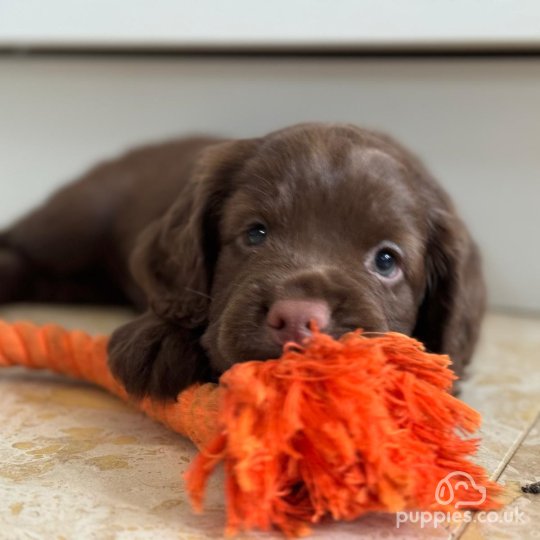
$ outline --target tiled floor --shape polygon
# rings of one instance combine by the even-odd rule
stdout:
[[[192,514],[184,493],[180,476],[194,454],[191,444],[101,391],[84,384],[45,374],[10,368],[0,374],[0,540],[34,539],[75,540],[98,539],[182,539],[199,540],[221,537],[224,517],[220,480],[214,479],[205,515]],[[407,522],[397,529],[395,515],[375,515],[349,524],[331,524],[314,530],[312,537],[320,539],[385,538],[540,539],[540,495],[525,495],[519,490],[522,484],[540,480],[540,319],[491,314],[486,321],[483,338],[468,380],[463,383],[462,398],[482,412],[484,418],[483,439],[478,458],[506,487],[507,506],[497,515],[482,516],[494,522],[486,523],[479,520],[464,525],[456,522],[437,528]],[[94,332],[108,332],[130,315],[124,312],[69,308],[23,307],[8,307],[0,311],[0,317],[11,320],[30,319],[39,322],[53,321]],[[276,534],[252,533],[239,538],[278,538]]]

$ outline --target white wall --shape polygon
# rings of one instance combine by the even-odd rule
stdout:
[[[417,48],[432,47],[461,48],[540,47],[540,7],[537,0],[225,0],[0,0],[0,46],[134,47],[156,48],[163,47],[199,48],[226,47],[277,49],[282,48],[362,48],[408,46]]]
[[[285,125],[308,120],[346,121],[377,128],[395,135],[422,156],[456,200],[483,249],[493,305],[540,310],[540,257],[538,237],[540,230],[540,60],[463,59],[401,60],[379,59],[170,59],[4,58],[0,60],[0,225],[5,224],[41,199],[56,186],[73,177],[96,160],[113,154],[132,144],[192,132],[209,132],[235,136],[257,135]]]

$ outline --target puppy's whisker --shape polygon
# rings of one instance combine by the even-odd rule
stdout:
[[[185,290],[194,294],[196,294],[209,299],[213,301],[213,297],[201,291],[196,290],[189,287],[184,287]]]

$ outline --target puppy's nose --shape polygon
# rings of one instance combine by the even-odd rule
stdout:
[[[327,303],[322,300],[278,300],[271,307],[267,316],[267,324],[274,340],[280,345],[290,341],[300,343],[303,339],[311,334],[310,325],[312,320],[320,330],[324,330],[329,324],[330,320],[330,309]]]

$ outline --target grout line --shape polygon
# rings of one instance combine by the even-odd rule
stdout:
[[[540,408],[534,417],[529,424],[520,435],[513,444],[507,451],[496,470],[492,474],[490,477],[491,480],[497,481],[500,477],[516,453],[530,433],[536,424],[540,419]]]
[[[540,408],[537,413],[508,449],[495,470],[490,476],[490,480],[497,481],[501,476],[519,449],[534,427],[540,420]],[[459,540],[465,533],[467,529],[475,520],[467,523],[462,523],[456,530],[452,532],[448,538],[450,540]]]

